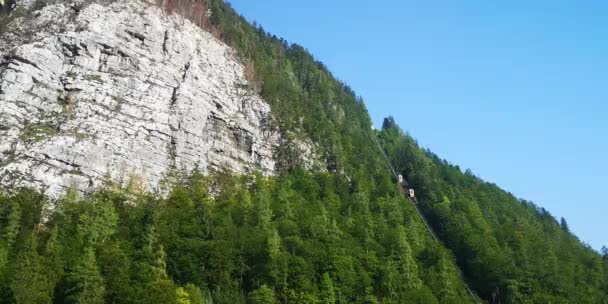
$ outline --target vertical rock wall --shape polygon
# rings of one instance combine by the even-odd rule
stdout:
[[[137,1],[117,1],[108,3],[86,2],[60,2],[12,21],[7,28],[0,29],[0,186],[31,186],[45,189],[50,194],[57,194],[72,185],[84,190],[98,186],[105,176],[120,180],[133,175],[141,179],[153,191],[170,170],[191,170],[197,167],[203,170],[226,168],[236,172],[260,171],[271,175],[275,164],[273,151],[279,141],[278,132],[271,127],[270,106],[250,90],[241,64],[233,50],[191,23],[175,16],[167,16],[156,7]]]

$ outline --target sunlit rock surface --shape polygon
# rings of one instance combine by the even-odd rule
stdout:
[[[272,174],[275,164],[273,153],[280,139],[277,131],[271,127],[270,106],[249,89],[242,65],[233,50],[193,24],[176,16],[167,16],[155,6],[140,1],[88,2],[63,2],[47,6],[24,17],[14,19],[7,28],[0,29],[0,186],[34,186],[54,196],[72,185],[83,191],[97,187],[106,176],[120,181],[136,175],[153,191],[171,170],[189,171],[197,167],[204,171],[224,168],[240,173],[256,171]]]

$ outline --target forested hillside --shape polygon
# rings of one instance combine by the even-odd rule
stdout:
[[[10,189],[0,196],[0,294],[1,303],[379,303],[474,303],[454,265],[461,266],[467,282],[489,303],[608,303],[608,257],[603,258],[580,241],[543,209],[521,200],[420,148],[412,138],[402,132],[392,119],[387,119],[381,132],[371,130],[371,121],[363,101],[301,46],[290,44],[241,18],[224,0],[197,1],[157,1],[167,13],[178,13],[188,18],[237,50],[252,84],[248,89],[260,93],[272,107],[273,121],[287,140],[279,147],[276,177],[237,176],[229,172],[181,173],[168,177],[169,194],[164,196],[143,192],[135,177],[125,186],[109,181],[105,187],[82,197],[71,191],[55,202],[30,189]],[[443,242],[432,241],[410,202],[404,198],[372,137],[377,134],[393,165],[416,191],[423,211]],[[301,139],[312,140],[323,167],[304,171],[294,146]]]
[[[248,89],[261,94],[272,106],[273,120],[286,140],[278,149],[277,177],[247,177],[219,171],[205,177],[195,173],[189,178],[178,172],[166,182],[170,188],[175,188],[166,198],[143,192],[135,176],[126,187],[109,181],[105,188],[82,197],[69,192],[59,201],[50,200],[34,190],[9,188],[0,200],[0,298],[7,303],[378,303],[472,303],[458,275],[453,255],[441,245],[431,240],[411,207],[399,191],[371,138],[371,122],[363,103],[350,88],[337,80],[302,47],[291,45],[246,22],[223,1],[197,2],[164,1],[160,4],[167,13],[177,12],[189,18],[238,50],[252,84]],[[323,166],[314,172],[303,171],[294,145],[301,141],[312,141]],[[22,14],[35,14],[43,3]]]
[[[463,173],[459,167],[452,165],[429,151],[423,151],[410,136],[403,133],[392,118],[386,118],[380,136],[393,165],[410,183],[416,190],[418,199],[424,212],[441,239],[452,251],[468,279],[484,299],[494,299],[503,303],[608,303],[608,254],[603,258],[588,246],[581,243],[569,230],[566,222],[562,217],[561,224],[546,210],[527,201],[519,199],[490,183],[485,182],[468,171]]]

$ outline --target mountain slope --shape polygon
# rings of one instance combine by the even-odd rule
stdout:
[[[411,182],[421,195],[422,207],[443,240],[454,252],[468,279],[485,300],[510,303],[606,303],[608,299],[608,273],[605,260],[558,224],[546,210],[515,198],[494,185],[486,183],[452,166],[430,153],[421,151],[409,137],[397,132],[392,139],[402,143],[397,147],[388,147],[392,162]],[[290,45],[250,26],[225,4],[210,0],[210,6],[217,11],[215,23],[226,41],[232,41],[246,58],[251,58],[257,69],[257,75],[266,82],[279,73],[270,73],[277,67],[269,68],[272,57],[283,63],[282,53],[292,54],[284,75],[296,75],[302,89],[306,92],[304,100],[312,110],[293,113],[289,109],[285,111],[288,122],[293,122],[290,116],[303,117],[303,126],[310,120],[310,126],[301,128],[322,146],[327,156],[327,163],[342,165],[348,173],[357,176],[357,169],[375,173],[387,167],[378,163],[379,155],[372,147],[366,131],[369,121],[367,111],[357,106],[361,102],[348,87],[344,87],[348,102],[343,103],[325,90],[328,86],[323,76],[330,74],[298,45]],[[353,109],[350,122],[339,121],[340,112],[333,111],[332,105],[338,109],[342,106]],[[284,101],[280,91],[271,88],[261,91],[270,100]],[[256,37],[267,36],[275,42],[276,52],[264,52],[267,41]],[[338,128],[347,124],[349,130],[345,132]],[[355,149],[343,149],[353,142]],[[387,129],[383,134],[391,134]]]
[[[222,23],[244,35],[237,39],[253,39],[255,53],[240,53],[240,59],[227,46],[175,15],[165,15],[151,4],[137,1],[43,1],[28,9],[19,6],[2,29],[2,182],[8,193],[0,195],[0,298],[7,303],[465,303],[472,302],[457,274],[450,252],[429,238],[413,210],[390,179],[377,149],[370,144],[370,120],[361,100],[350,89],[337,81],[301,47],[290,46],[239,19],[223,2],[210,3],[210,11],[200,2],[188,2],[188,9],[180,12],[224,40],[236,44]],[[147,193],[160,185],[168,185],[161,197]],[[256,147],[266,147],[268,153],[254,159]],[[161,3],[166,14],[175,9],[172,2]],[[242,172],[275,174],[276,177],[263,177]],[[45,189],[50,199],[36,191]]]
[[[493,184],[485,182],[469,172],[464,172],[433,154],[419,148],[415,141],[401,131],[391,118],[387,118],[380,135],[383,144],[397,171],[405,176],[415,189],[422,208],[441,239],[454,253],[466,276],[484,299],[494,299],[503,303],[606,303],[608,299],[608,260],[602,258],[587,245],[582,244],[568,229],[566,224],[560,225],[548,211],[524,200],[520,200]]]
[[[446,245],[453,250],[469,281],[485,300],[510,303],[606,303],[608,299],[608,272],[605,260],[569,232],[564,230],[547,211],[528,202],[521,201],[494,185],[486,183],[469,174],[463,174],[457,167],[450,165],[431,153],[421,150],[410,137],[405,136],[390,120],[382,134],[393,164],[411,183],[420,194],[424,211]],[[327,73],[322,65],[317,63],[298,46],[284,44],[271,58],[281,58],[282,50],[289,54],[295,53],[300,56],[288,58],[308,62],[292,64],[302,89],[311,92],[306,100],[315,111],[304,112],[304,119],[321,118],[320,124],[315,127],[304,128],[312,138],[321,143],[328,155],[328,160],[339,159],[338,163],[353,170],[348,173],[357,176],[357,168],[365,168],[370,172],[376,172],[387,166],[377,163],[380,156],[373,149],[366,131],[369,119],[364,109],[359,110],[353,123],[349,124],[350,130],[339,135],[342,142],[351,139],[358,144],[355,149],[343,149],[340,141],[327,141],[328,136],[317,138],[315,134],[327,132],[331,134],[335,127],[340,125],[339,113],[331,112],[331,106],[335,99],[331,94],[323,95],[324,83],[316,75]],[[256,32],[240,18],[227,6],[211,1],[223,14],[224,18],[216,23],[218,27],[224,29],[224,38],[235,43],[243,54],[247,54]],[[259,60],[263,44],[253,43],[254,49],[252,59],[258,66],[263,79],[272,78],[273,74],[264,73],[267,60]],[[350,105],[355,105],[360,102],[347,87],[345,92],[351,96]],[[265,92],[269,97],[276,93],[271,90]],[[317,95],[324,101],[317,106]],[[264,31],[257,29],[258,35],[264,35]],[[239,24],[234,30],[228,25]],[[330,116],[326,125],[323,120]],[[393,147],[387,140],[394,141]],[[370,156],[375,160],[367,162]]]
[[[137,179],[124,184],[109,181],[97,192],[81,199],[71,193],[55,203],[55,213],[45,213],[50,201],[31,189],[1,196],[0,205],[2,239],[0,243],[0,292],[4,301],[22,303],[104,301],[110,303],[245,303],[472,303],[454,265],[454,260],[463,268],[467,282],[489,303],[607,303],[607,262],[560,227],[546,211],[514,198],[502,190],[461,171],[420,148],[389,119],[379,136],[392,162],[417,191],[422,208],[447,248],[431,240],[409,202],[402,196],[372,138],[371,121],[363,103],[348,86],[338,81],[301,46],[292,45],[246,22],[224,0],[203,1],[157,1],[165,12],[183,15],[237,50],[250,92],[260,95],[270,106],[273,125],[280,137],[273,152],[275,177],[247,176],[223,172],[178,176],[168,180],[175,188],[163,198],[144,193]],[[104,5],[129,5],[130,1],[107,1]]]

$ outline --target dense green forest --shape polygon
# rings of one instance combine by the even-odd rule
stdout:
[[[190,1],[158,1],[168,13],[177,12],[189,18],[238,50],[252,84],[250,89],[261,94],[272,106],[274,122],[287,140],[277,151],[279,163],[277,177],[236,176],[221,171],[204,176],[195,172],[186,178],[172,180],[173,189],[167,197],[138,192],[135,183],[124,187],[111,184],[83,198],[70,192],[57,201],[50,201],[34,190],[12,189],[0,196],[0,298],[3,303],[381,303],[473,303],[454,265],[459,265],[471,287],[488,303],[608,303],[608,249],[603,257],[583,244],[546,210],[519,199],[424,150],[389,118],[380,131],[371,131],[371,120],[363,102],[348,86],[338,80],[302,47],[289,43],[244,20],[224,0]],[[411,206],[401,193],[371,136],[376,132],[393,165],[416,190],[421,209],[443,242],[433,242]],[[302,171],[292,141],[311,138],[324,166],[312,172]],[[198,12],[210,10],[210,17]]]
[[[53,214],[44,214],[49,201],[35,191],[27,190],[0,197],[0,293],[4,303],[309,303],[471,303],[454,268],[452,254],[428,237],[424,228],[413,216],[412,206],[389,180],[382,191],[370,192],[338,175],[325,173],[313,174],[296,170],[281,178],[235,177],[227,173],[218,173],[207,177],[194,173],[186,182],[178,183],[166,199],[136,192],[133,186],[122,189],[109,186],[81,200],[72,192],[56,202]],[[40,224],[43,217],[48,217],[45,224]]]
[[[589,247],[583,244],[569,231],[566,220],[562,218],[559,223],[548,211],[524,200],[520,200],[493,184],[485,182],[467,171],[463,173],[459,167],[450,164],[430,152],[420,149],[415,141],[398,127],[391,117],[384,122],[381,140],[394,166],[417,191],[417,197],[426,216],[445,245],[451,249],[469,281],[485,300],[497,299],[504,303],[608,303],[608,250],[604,250],[603,258]]]

